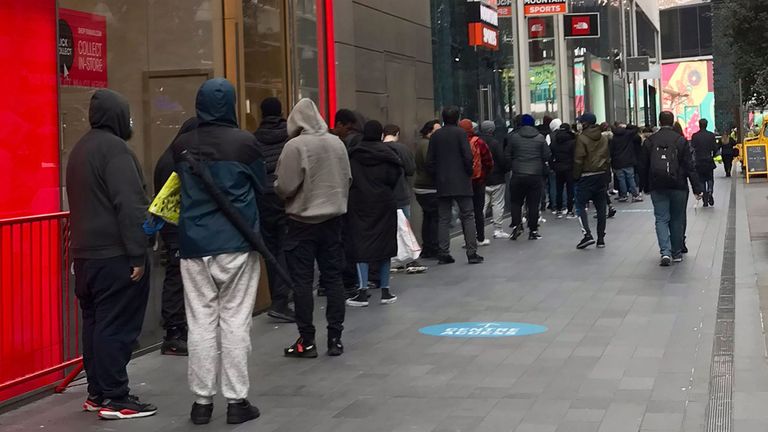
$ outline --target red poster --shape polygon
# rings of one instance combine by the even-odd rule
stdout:
[[[571,22],[572,28],[572,34],[575,36],[589,36],[592,32],[590,16],[574,16]]]
[[[538,39],[543,38],[547,36],[547,27],[545,19],[541,18],[529,18],[528,22],[529,26],[529,39]]]
[[[61,86],[93,87],[102,88],[108,86],[106,20],[104,16],[59,8],[59,38],[58,42],[59,60],[60,65],[59,71]]]

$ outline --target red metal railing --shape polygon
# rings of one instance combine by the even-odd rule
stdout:
[[[69,213],[56,213],[29,217],[0,220],[0,402],[60,381],[68,368],[74,368],[67,377],[70,381],[82,370],[79,337],[80,330],[78,304],[71,285],[71,260],[69,254]]]

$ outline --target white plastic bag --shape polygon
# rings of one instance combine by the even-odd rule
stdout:
[[[397,209],[398,221],[397,240],[398,248],[397,257],[392,260],[395,266],[404,266],[409,263],[418,259],[421,253],[422,249],[411,228],[410,223],[402,210]]]

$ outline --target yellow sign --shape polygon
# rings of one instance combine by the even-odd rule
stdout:
[[[768,120],[764,120],[757,137],[745,140],[740,150],[744,150],[740,154],[746,175],[747,183],[750,183],[750,177],[758,175],[768,175]]]
[[[178,226],[181,202],[181,179],[175,171],[168,179],[151,204],[149,208],[149,213],[160,217],[173,224]]]

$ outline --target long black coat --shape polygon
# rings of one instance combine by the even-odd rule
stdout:
[[[364,141],[350,150],[350,163],[353,180],[351,185],[346,223],[349,256],[356,262],[376,262],[390,259],[397,255],[397,204],[395,194],[398,181],[403,174],[403,165],[396,152],[382,142],[368,142]]]
[[[473,167],[473,157],[466,131],[454,125],[447,125],[434,133],[431,137],[427,157],[427,170],[434,176],[438,197],[473,197],[472,179]]]

